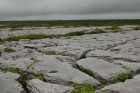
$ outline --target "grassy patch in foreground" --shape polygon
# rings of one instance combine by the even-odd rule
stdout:
[[[90,85],[92,84],[86,83],[78,84],[70,82],[71,83],[71,87],[74,87],[74,91],[73,89],[71,93],[95,93],[93,92],[99,89],[94,85]]]
[[[132,79],[133,77],[133,76],[132,72],[128,73],[125,73],[119,74],[115,80],[115,82],[113,83],[123,82],[127,79]]]

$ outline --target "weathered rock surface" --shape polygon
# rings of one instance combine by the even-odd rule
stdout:
[[[1,59],[0,62],[0,68],[5,69],[7,69],[11,67],[16,68],[20,68],[18,69],[22,70],[26,71],[27,69],[28,64],[29,66],[31,63],[33,61],[28,58],[20,58],[22,59],[12,60],[7,60]],[[25,65],[27,64],[27,66]]]
[[[21,93],[22,92],[23,93],[24,89],[23,91],[22,86],[18,81],[16,81],[20,76],[17,74],[8,72],[6,73],[0,72],[0,93]]]
[[[40,61],[37,65],[33,66],[35,67],[35,70],[34,71],[38,73],[41,73],[38,71],[46,71],[46,73],[44,73],[44,78],[49,82],[56,83],[64,85],[68,85],[69,80],[70,81],[80,84],[86,82],[84,83],[89,83],[93,84],[98,85],[101,83],[88,75],[72,67],[70,64],[62,62],[59,60],[54,56],[45,55],[43,56],[39,56],[38,55],[37,60]]]
[[[139,93],[140,91],[140,87],[139,89],[140,83],[139,84],[140,80],[140,75],[135,76],[133,79],[129,79],[124,82],[122,82],[108,86],[106,86],[106,87],[101,89],[101,90],[96,91],[95,93]]]
[[[0,42],[0,49],[2,53],[0,57],[0,70],[6,70],[11,67],[15,68],[19,68],[20,71],[26,71],[31,74],[26,78],[32,79],[36,75],[40,75],[44,77],[48,82],[44,82],[37,80],[32,80],[28,81],[28,89],[33,93],[35,92],[40,93],[44,91],[48,93],[50,87],[54,89],[51,90],[55,92],[60,90],[60,92],[66,89],[70,92],[72,88],[65,86],[67,85],[69,86],[68,82],[71,81],[79,84],[84,83],[88,83],[93,84],[93,83],[97,86],[107,83],[112,84],[116,75],[123,73],[134,72],[140,73],[140,31],[124,31],[126,32],[112,33],[92,34],[88,34],[80,36],[71,36],[71,39],[66,39],[66,37],[57,38],[49,39],[50,38],[33,40],[27,39],[22,39],[18,41],[5,42],[5,44]],[[92,31],[98,27],[89,27],[67,28],[60,28],[46,29],[45,27],[41,27],[37,29],[27,28],[22,28],[25,30],[23,31],[18,30],[10,32],[10,27],[0,31],[0,38],[6,38],[10,36],[17,36],[27,34],[36,34],[40,33],[48,35],[53,34],[63,34],[71,32],[86,30]],[[106,87],[102,89],[104,93],[139,93],[137,87],[139,87],[138,83],[140,79],[138,74],[134,79],[127,80],[123,83],[114,84]],[[3,80],[1,84],[7,84],[4,86],[0,86],[0,92],[5,93],[8,86],[9,87],[14,87],[16,91],[20,86],[15,87],[13,83],[8,84]],[[77,63],[79,66],[82,65],[84,69],[88,71],[91,70],[95,76],[94,78],[82,72],[77,68],[75,63]],[[135,26],[119,26],[124,30],[133,30],[129,27],[137,27]],[[4,48],[11,48],[17,50],[14,52],[4,52]],[[6,80],[5,74],[6,76],[7,74],[0,71],[0,80],[2,79]],[[48,55],[40,53],[42,52],[49,52],[54,50],[56,54]],[[97,28],[103,29],[107,27],[102,26]],[[9,74],[8,80],[10,80],[9,77],[12,76],[13,78],[13,74]],[[16,79],[16,77],[12,80],[15,82],[19,75]],[[1,78],[2,74],[5,78]],[[48,86],[46,87],[43,86]],[[12,92],[15,93],[17,92]]]
[[[87,70],[90,69],[94,75],[96,79],[97,79],[102,82],[113,82],[116,76],[117,75],[123,73],[128,73],[128,71],[119,66],[113,64],[101,59],[93,58],[85,58],[87,59],[83,59],[76,62],[77,64],[78,65],[84,67],[82,68]]]
[[[58,85],[60,84],[54,84],[46,83],[37,79],[32,79],[34,80],[27,81],[27,89],[28,89],[30,93],[70,93],[74,88],[73,87]]]
[[[84,57],[86,53],[90,51],[90,49],[82,47],[72,46],[59,46],[55,47],[51,47],[41,48],[36,49],[41,52],[48,52],[55,51],[56,54],[66,55],[68,55],[66,54],[71,55],[77,58],[78,59],[80,59]]]
[[[140,62],[140,58],[139,55],[134,55],[130,53],[120,53],[116,51],[117,52],[111,52],[110,50],[106,51],[102,50],[94,50],[96,51],[91,51],[86,54],[86,57],[94,57],[107,58],[108,57],[114,59],[120,60],[133,61],[139,63]]]
[[[118,60],[114,60],[113,64],[114,63],[120,65],[128,69],[133,72],[140,72],[140,63],[136,63],[131,61],[126,61]]]

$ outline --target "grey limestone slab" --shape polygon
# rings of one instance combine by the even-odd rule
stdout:
[[[58,85],[60,84],[54,84],[46,83],[37,79],[35,79],[27,81],[27,89],[28,89],[30,93],[70,93],[74,88],[73,87]]]
[[[114,82],[114,80],[118,74],[124,73],[128,73],[128,71],[117,65],[115,65],[104,60],[95,58],[85,58],[87,59],[83,59],[76,62],[78,66],[82,66],[83,68],[84,69],[89,70],[87,69],[91,70],[95,77],[97,79],[102,82]]]

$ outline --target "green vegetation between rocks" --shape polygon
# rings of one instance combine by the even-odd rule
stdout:
[[[15,68],[11,67],[6,70],[4,70],[4,73],[10,72],[14,73],[18,73],[19,74],[23,77],[29,76],[27,75],[29,74],[25,71],[20,71],[19,68]]]
[[[140,30],[140,27],[134,27],[133,30]]]
[[[106,31],[102,31],[104,30],[102,29],[97,28],[92,31],[85,34],[97,34],[104,33],[108,33]]]
[[[57,53],[55,51],[51,51],[49,52],[40,52],[47,55],[57,55],[59,54],[55,54]]]
[[[93,73],[90,69],[84,69],[81,64],[81,66],[80,66],[76,64],[76,65],[80,71],[81,71],[89,75],[90,76],[95,77]]]
[[[122,19],[123,20],[117,19],[119,20],[64,20],[48,21],[0,21],[0,26],[1,24],[0,28],[16,28],[31,27],[50,27],[57,26],[66,27],[68,28],[72,26],[73,27],[80,27],[84,26],[88,27],[93,26],[111,26],[118,25],[116,26],[127,25],[140,25],[140,19],[124,19],[126,20]]]
[[[128,73],[124,73],[117,75],[117,78],[116,78],[114,83],[123,82],[127,79],[132,79],[133,77],[133,76],[132,72]]]
[[[23,30],[23,28],[14,28],[10,29],[10,31],[21,30]]]
[[[2,52],[0,48],[0,57],[2,53]]]
[[[3,39],[0,38],[0,42],[3,42]]]
[[[105,28],[105,30],[113,30],[122,29],[117,26],[113,26],[109,28]]]
[[[70,35],[69,37],[64,38],[66,39],[71,39]]]
[[[29,73],[26,71],[20,71],[19,68],[15,68],[11,67],[6,70],[4,70],[4,73],[10,72],[19,74],[23,77],[25,77],[29,76]],[[37,75],[32,78],[34,79],[40,79],[42,81],[46,82],[46,79],[42,76],[44,75]],[[3,71],[3,69],[0,69],[1,70]]]
[[[36,76],[32,79],[38,79],[42,81],[46,82],[46,79],[42,76],[44,75],[39,75],[37,76]]]
[[[33,50],[29,50],[28,53],[34,53]]]
[[[4,52],[9,52],[7,53],[14,52],[15,52],[15,50],[11,48],[6,48],[5,47]]]
[[[97,90],[99,89],[94,85],[92,85],[88,83],[77,84],[72,82],[68,82],[71,84],[71,87],[74,87],[74,91],[73,89],[71,93],[93,93]]]

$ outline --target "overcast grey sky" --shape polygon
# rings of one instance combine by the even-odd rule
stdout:
[[[140,0],[0,0],[0,18],[1,22],[3,20],[56,20],[60,19],[62,20],[81,19],[140,19]]]

